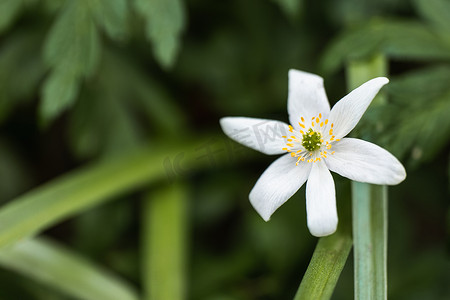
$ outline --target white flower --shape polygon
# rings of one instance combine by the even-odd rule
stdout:
[[[406,179],[406,172],[401,163],[389,152],[374,144],[354,138],[344,138],[356,125],[377,93],[389,80],[384,77],[375,78],[365,83],[337,102],[331,111],[323,85],[323,79],[317,75],[295,70],[289,70],[288,114],[291,126],[279,121],[241,117],[226,117],[219,120],[223,131],[232,139],[244,145],[269,155],[287,153],[276,160],[268,167],[256,183],[249,196],[251,203],[264,220],[268,221],[273,213],[283,204],[307,181],[306,194],[307,224],[311,233],[316,236],[324,236],[332,234],[336,230],[338,221],[336,206],[334,182],[330,170],[352,180],[383,185],[395,185]]]

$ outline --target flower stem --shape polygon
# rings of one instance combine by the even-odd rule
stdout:
[[[345,264],[352,245],[352,240],[350,234],[347,230],[342,230],[339,228],[337,232],[330,236],[320,238],[310,263],[296,294],[294,300],[315,300],[330,299],[340,274]]]
[[[357,182],[352,182],[352,208],[354,252],[354,269],[355,273],[354,278],[355,299],[387,299],[387,200],[387,187]],[[369,79],[379,76],[383,76],[387,74],[386,60],[384,56],[378,55],[366,61],[356,61],[350,63],[347,70],[349,86],[350,90]],[[382,105],[386,102],[382,94],[374,98],[374,105]],[[370,110],[368,113],[370,119]]]

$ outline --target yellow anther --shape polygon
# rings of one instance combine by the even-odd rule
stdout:
[[[314,120],[316,118],[314,117],[313,116],[311,120]]]
[[[323,139],[320,139],[320,142],[323,143]]]
[[[327,149],[331,149],[332,147],[331,143],[330,145],[329,143],[326,147]]]
[[[314,122],[310,123],[312,124],[312,127],[314,127]]]
[[[295,153],[291,152],[291,157],[294,157],[295,155]]]
[[[334,124],[335,123],[331,123],[331,128],[333,128]]]
[[[300,133],[303,134],[304,134],[304,131],[300,130]]]
[[[330,129],[329,131],[329,135],[332,135],[333,133],[333,129]]]
[[[291,142],[293,140],[291,139],[287,139],[288,142]]]
[[[331,154],[333,155],[335,152],[336,151],[332,151]]]
[[[336,139],[335,141],[340,141],[340,139]]]
[[[290,147],[293,147],[294,145],[290,143],[285,144]]]
[[[304,122],[305,122],[304,118],[302,117],[301,116],[301,121]]]
[[[322,118],[322,116],[320,112],[319,114],[319,118]]]
[[[328,124],[328,119],[326,119],[325,122],[325,124]]]
[[[282,138],[287,138],[287,136],[282,136]]]
[[[324,123],[322,122],[321,121],[320,127],[323,127]]]
[[[305,128],[305,126],[301,123],[299,123],[300,127]]]
[[[320,122],[319,118],[316,118],[316,123],[319,123]]]
[[[287,151],[289,150],[286,148],[282,148],[282,150]]]

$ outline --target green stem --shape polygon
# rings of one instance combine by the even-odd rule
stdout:
[[[352,208],[354,252],[354,267],[355,299],[387,299],[387,197],[387,187],[383,186],[371,185],[366,183],[352,182]],[[387,72],[387,63],[385,57],[380,55],[374,57],[370,60],[353,62],[348,66],[349,90],[353,89],[362,83],[377,76],[385,76]],[[373,105],[383,105],[386,100],[382,94],[373,100]],[[370,111],[365,114],[369,115]]]
[[[339,230],[334,234],[327,237],[320,238],[310,263],[301,283],[294,300],[319,300],[330,299],[340,274],[344,266],[352,246],[352,240],[350,235],[347,231],[343,232]]]
[[[146,300],[171,300],[176,299],[181,300],[186,298],[186,275],[185,271],[186,257],[186,248],[187,199],[185,186],[177,182],[172,184],[151,192],[147,196],[143,201],[142,218],[142,246],[143,266],[142,270],[144,294]]]
[[[37,188],[17,198],[0,208],[0,248],[24,238],[35,234],[62,220],[93,206],[117,197],[151,182],[165,180],[170,181],[177,177],[186,176],[196,168],[212,166],[214,162],[223,163],[229,162],[229,154],[225,150],[223,144],[209,137],[200,140],[183,143],[179,141],[176,146],[164,144],[155,149],[148,148],[120,157],[101,162],[73,171]],[[205,155],[206,144],[209,152]]]

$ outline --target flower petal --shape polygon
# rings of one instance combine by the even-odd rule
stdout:
[[[329,116],[329,124],[334,123],[334,134],[337,139],[339,139],[347,135],[356,125],[359,121],[369,105],[375,96],[382,87],[390,81],[384,77],[378,77],[363,84],[351,92],[335,104],[332,109]]]
[[[226,117],[219,120],[225,134],[235,141],[253,149],[269,155],[285,153],[285,151],[281,149],[286,147],[285,139],[281,137],[289,135],[289,129],[288,125],[280,121],[253,118],[239,117]]]
[[[391,185],[398,184],[406,178],[406,172],[402,164],[390,153],[384,149],[372,143],[357,139],[351,138],[345,138],[340,141],[333,144],[332,150],[336,152],[332,155],[329,155],[325,160],[327,165],[330,170],[350,179],[357,181],[375,184],[386,185]]]
[[[310,163],[313,165],[311,171],[307,184],[306,191],[306,199],[307,219],[308,227],[312,235],[320,237],[329,235],[335,232],[337,227],[338,222],[334,182],[331,174],[323,161],[321,161],[314,163]]]
[[[323,80],[320,76],[313,74],[291,69],[289,72],[288,110],[290,122],[294,128],[299,128],[298,122],[301,122],[301,117],[304,117],[308,123],[312,117],[317,117],[321,113],[325,119],[330,111],[330,106],[324,89]]]
[[[309,163],[300,162],[298,166],[296,166],[296,158],[286,154],[273,162],[265,171],[258,180],[249,195],[250,201],[255,209],[265,221],[269,220],[271,215],[295,193],[306,181],[309,175],[311,168],[311,164]]]

